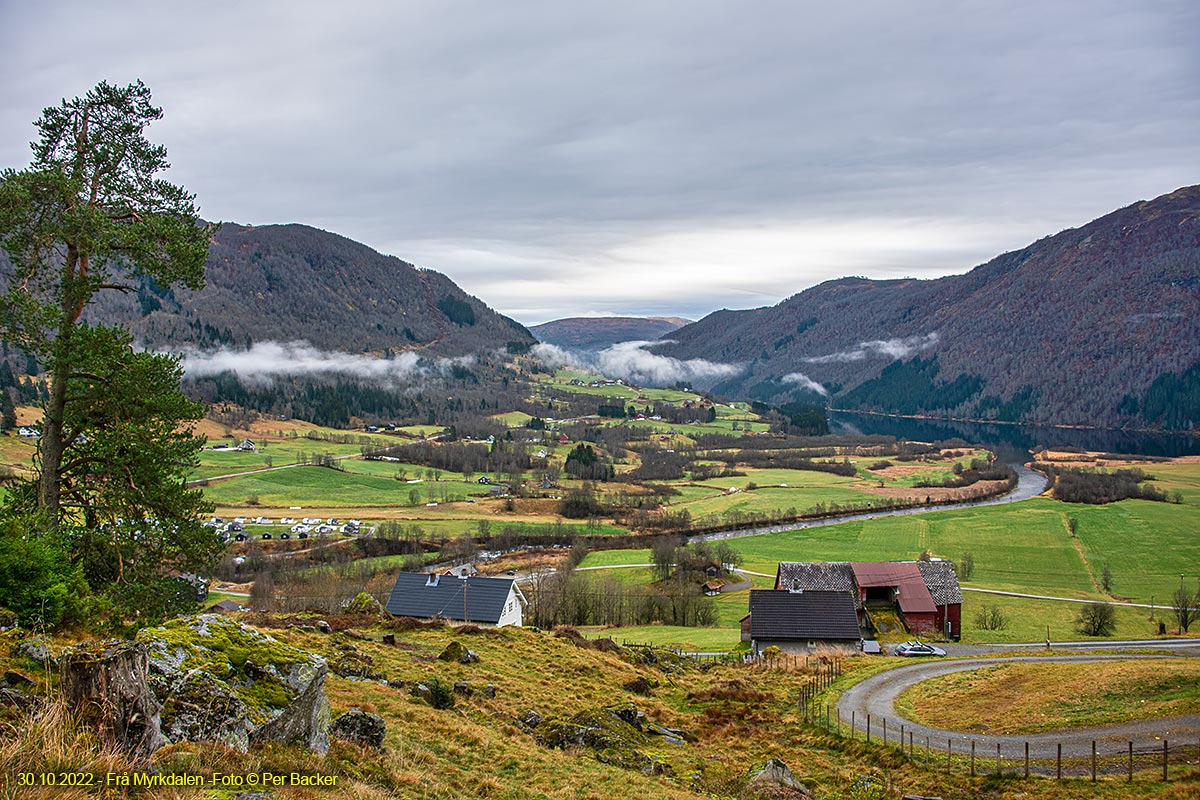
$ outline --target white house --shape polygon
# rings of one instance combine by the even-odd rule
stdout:
[[[523,622],[523,611],[527,601],[513,578],[493,578],[476,576],[460,577],[429,573],[400,573],[385,607],[392,615],[428,619],[439,618],[452,623],[467,623],[498,627],[509,625],[521,626]]]

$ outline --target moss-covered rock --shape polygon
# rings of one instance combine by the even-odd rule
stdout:
[[[386,732],[386,723],[381,717],[375,714],[363,711],[358,708],[352,708],[335,719],[330,729],[330,733],[337,738],[367,747],[378,749],[382,748]]]
[[[583,711],[567,719],[552,719],[541,722],[536,729],[536,741],[543,746],[562,749],[583,748],[590,750],[598,761],[629,769],[635,769],[646,774],[671,774],[671,768],[664,760],[647,750],[653,739],[640,729],[640,725],[644,715],[629,703],[603,708]]]
[[[230,687],[206,672],[194,669],[172,683],[164,694],[161,715],[163,733],[172,742],[195,741],[215,741],[244,752],[248,749],[250,731],[253,727],[247,706]]]
[[[173,620],[161,627],[141,630],[137,637],[149,650],[153,689],[163,702],[175,703],[170,723],[163,727],[174,741],[194,739],[222,741],[244,750],[246,739],[264,738],[299,741],[319,753],[327,751],[329,714],[323,686],[328,669],[324,658],[283,643],[241,623],[216,614],[207,614]],[[213,692],[210,703],[203,703],[206,689]]]
[[[380,617],[384,616],[384,608],[373,596],[365,592],[360,592],[345,606],[344,611],[350,614],[367,614]]]
[[[479,656],[473,651],[467,648],[460,641],[451,641],[438,656],[439,660],[466,664],[479,662]]]

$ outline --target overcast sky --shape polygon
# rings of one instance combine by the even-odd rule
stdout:
[[[470,293],[527,325],[565,316],[608,314],[701,316],[715,309],[767,306],[823,280],[846,275],[932,277],[966,270],[1006,250],[1200,179],[1200,2],[1165,1],[801,2],[328,2],[76,2],[0,0],[0,165],[24,167],[42,107],[84,93],[100,79],[123,84],[142,78],[166,114],[148,135],[167,146],[174,167],[166,177],[196,193],[205,218],[252,224],[299,222],[336,232],[449,276]]]

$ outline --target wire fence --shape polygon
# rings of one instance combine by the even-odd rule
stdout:
[[[852,712],[847,720],[835,706],[819,703],[818,697],[823,676],[818,676],[802,689],[798,704],[808,724],[821,728],[831,734],[897,750],[915,764],[929,770],[981,776],[986,775],[1029,778],[1035,776],[1052,778],[1118,781],[1168,781],[1195,777],[1200,766],[1200,737],[1193,741],[1172,740],[1149,733],[1133,739],[1099,738],[1081,743],[1079,739],[1053,741],[1041,736],[1035,741],[982,741],[967,736],[937,737],[916,733],[906,722]]]

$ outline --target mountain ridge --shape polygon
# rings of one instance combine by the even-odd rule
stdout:
[[[137,293],[105,293],[87,310],[87,320],[127,325],[142,344],[159,349],[230,347],[245,347],[255,342],[303,340],[322,350],[383,353],[417,350],[437,356],[457,356],[512,343],[519,349],[535,343],[525,326],[495,311],[436,270],[423,269],[335,233],[296,223],[256,226],[222,223],[210,246],[205,285],[200,291],[177,287],[165,289],[134,276]]]
[[[1198,415],[1194,398],[1200,355],[1200,186],[1191,186],[1119,209],[1079,227],[1070,228],[995,258],[963,274],[929,280],[841,278],[811,287],[771,307],[741,311],[722,310],[671,333],[672,344],[655,345],[654,352],[679,358],[703,358],[746,364],[743,374],[709,387],[721,393],[777,402],[802,396],[817,399],[810,382],[819,383],[840,408],[1057,424],[1191,428]],[[1176,399],[1154,400],[1173,379]]]
[[[553,320],[530,328],[530,332],[542,342],[571,350],[598,351],[618,343],[628,341],[651,341],[662,337],[693,321],[679,317],[641,317],[617,316],[613,317],[572,317]]]

